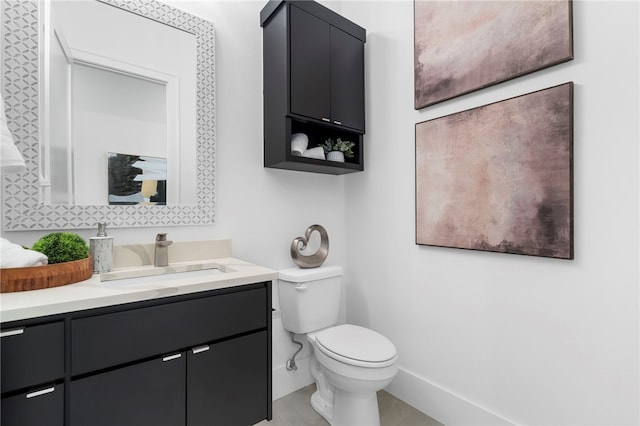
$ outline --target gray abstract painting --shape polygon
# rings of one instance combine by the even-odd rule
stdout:
[[[569,259],[573,258],[573,195],[572,179],[573,125],[573,83],[566,84],[416,124],[416,243],[420,244]]]
[[[414,0],[414,22],[415,109],[421,108],[556,64],[573,59],[572,26],[572,2],[567,0],[517,1],[440,1]]]

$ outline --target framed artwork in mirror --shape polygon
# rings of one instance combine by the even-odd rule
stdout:
[[[414,57],[415,109],[419,109],[520,76],[573,59],[572,20],[572,0],[494,1],[444,1],[414,0]]]
[[[561,85],[416,124],[416,244],[569,259],[573,258],[573,82]]]
[[[162,158],[109,152],[108,157],[108,205],[167,205],[167,158]]]
[[[194,35],[196,39],[196,101],[195,114],[196,129],[194,139],[196,156],[197,193],[195,203],[182,205],[99,205],[49,204],[43,202],[43,187],[49,184],[43,178],[42,159],[46,152],[42,151],[39,138],[42,132],[40,84],[41,72],[39,60],[41,50],[39,29],[41,13],[39,1],[3,0],[2,5],[1,47],[2,51],[2,91],[9,128],[26,162],[27,170],[22,174],[2,176],[3,206],[3,230],[85,229],[94,228],[97,222],[107,222],[112,227],[126,227],[213,224],[215,217],[215,128],[216,116],[214,27],[212,23],[160,2],[152,0],[97,0],[102,3],[124,10],[145,20],[152,20]]]

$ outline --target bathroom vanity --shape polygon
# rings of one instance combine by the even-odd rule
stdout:
[[[184,278],[178,273],[174,279],[119,285],[114,281],[102,282],[97,274],[89,280],[63,287],[2,295],[2,337],[1,346],[2,426],[57,425],[83,426],[198,425],[252,425],[271,416],[271,281],[277,276],[274,271],[231,258],[218,258],[219,271]]]

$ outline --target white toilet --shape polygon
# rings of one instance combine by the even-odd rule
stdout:
[[[312,348],[311,361],[311,372],[316,380],[317,391],[311,396],[312,407],[333,426],[379,426],[379,414],[376,393],[390,383],[397,372],[397,359],[396,348],[390,340],[375,331],[353,325],[337,325],[341,294],[342,267],[327,266],[310,269],[295,268],[279,271],[278,287],[283,325],[286,330],[299,334],[306,334]]]

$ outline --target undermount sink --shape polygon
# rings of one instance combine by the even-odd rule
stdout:
[[[166,271],[149,275],[149,272],[154,270],[147,270],[145,274],[143,271],[140,276],[130,276],[119,278],[113,274],[101,274],[101,286],[106,287],[117,287],[136,284],[158,283],[180,279],[198,278],[212,276],[224,273],[226,272],[221,269],[217,268],[209,268],[205,269],[180,271]]]

